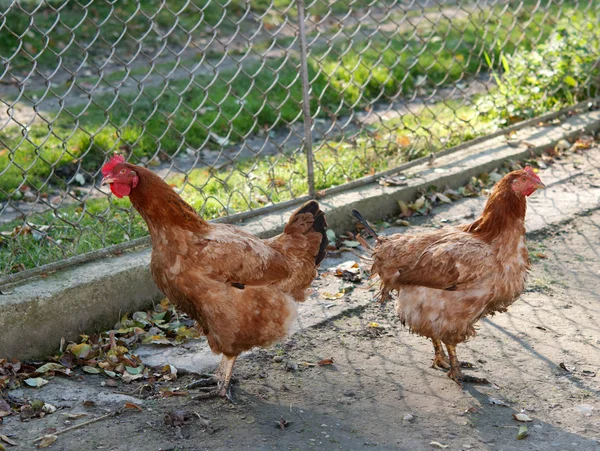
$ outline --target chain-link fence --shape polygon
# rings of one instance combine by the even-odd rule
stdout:
[[[406,162],[422,159],[479,137],[506,131],[506,127],[595,98],[600,79],[600,4],[592,0],[449,1],[435,0],[112,0],[4,0],[0,17],[0,103],[0,202],[0,270],[6,282],[14,272],[28,274],[58,267],[57,262],[74,261],[144,243],[145,226],[126,200],[115,199],[99,186],[101,164],[116,150],[161,175],[206,217],[231,220],[345,187],[352,181],[370,181]]]

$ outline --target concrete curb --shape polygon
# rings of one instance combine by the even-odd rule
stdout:
[[[44,278],[37,278],[6,287],[2,290],[10,294],[0,295],[0,357],[30,359],[46,356],[56,350],[61,338],[75,339],[78,334],[113,327],[123,312],[139,310],[163,297],[152,281],[149,271],[150,251],[148,249],[88,263],[52,274]],[[419,190],[431,186],[457,188],[467,183],[472,177],[500,166],[508,160],[522,160],[551,148],[561,139],[568,139],[600,128],[600,110],[569,118],[559,126],[526,128],[516,133],[515,142],[526,142],[532,147],[522,144],[515,147],[508,145],[504,137],[498,137],[439,158],[432,168],[426,165],[416,166],[404,172],[408,177],[406,186],[388,187],[372,184],[320,199],[328,218],[329,226],[336,232],[348,231],[354,226],[350,210],[357,207],[368,219],[375,220],[398,212],[398,200],[411,201]],[[280,233],[294,207],[250,220],[243,224],[248,231],[262,237],[267,237]]]

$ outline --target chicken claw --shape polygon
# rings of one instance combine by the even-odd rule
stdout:
[[[432,361],[432,365],[431,368],[439,369],[444,370],[450,370],[451,366],[447,358],[440,356],[436,355]],[[476,367],[472,363],[465,361],[459,361],[460,368],[473,369]]]
[[[230,384],[226,387],[221,388],[220,393],[219,391],[219,396],[226,398],[227,400],[233,404],[235,404],[231,389],[231,384]]]
[[[186,386],[186,389],[193,389],[201,387],[210,387],[218,385],[218,384],[220,380],[218,377],[214,376],[210,376],[208,377],[199,379],[194,381],[190,383]]]
[[[466,375],[461,372],[457,375],[451,370],[448,373],[448,377],[455,381],[459,386],[462,386],[462,382],[468,383],[479,384],[489,384],[489,381],[485,378],[481,378],[469,375]]]
[[[462,377],[462,381],[464,382],[478,384],[489,384],[489,381],[485,378],[481,378],[473,376],[463,374]]]
[[[186,387],[188,388],[203,387],[199,390],[208,386],[217,385],[216,388],[196,396],[192,399],[197,400],[209,399],[215,397],[221,397],[225,398],[232,403],[234,403],[233,397],[231,391],[231,385],[233,369],[237,356],[230,357],[223,355],[221,362],[214,376],[193,382]],[[203,381],[209,381],[206,383]]]
[[[204,393],[200,393],[192,398],[194,400],[203,400],[215,398],[224,398],[233,404],[235,404],[233,396],[231,390],[231,384],[227,387],[222,386],[220,383],[218,387]]]
[[[463,367],[471,368],[474,366],[466,362],[459,362],[456,353],[456,346],[454,345],[446,344],[448,351],[451,369],[448,372],[448,377],[450,378],[462,386],[461,382],[473,383],[478,384],[489,384],[489,381],[487,379],[463,374],[460,368]],[[463,366],[464,363],[467,366]]]

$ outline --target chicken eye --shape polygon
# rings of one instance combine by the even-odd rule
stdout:
[[[120,174],[125,174],[126,172],[126,168],[125,170],[124,168],[120,170]]]

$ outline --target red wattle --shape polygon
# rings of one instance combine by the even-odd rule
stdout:
[[[110,186],[112,192],[116,197],[121,198],[130,194],[131,188],[128,184],[116,183],[112,183]]]

